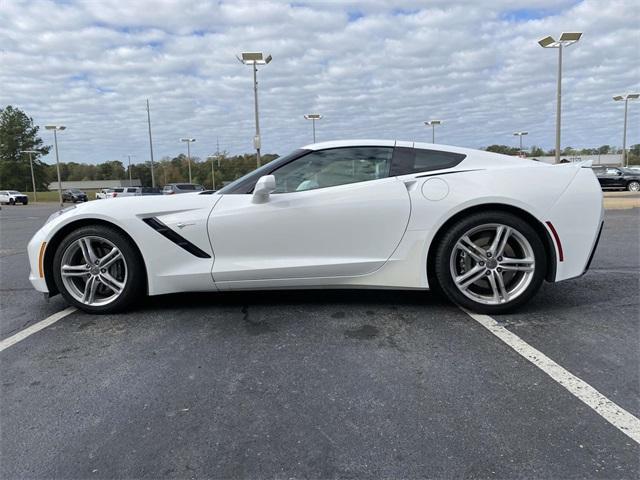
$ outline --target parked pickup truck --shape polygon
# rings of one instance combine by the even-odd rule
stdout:
[[[106,198],[115,198],[135,196],[160,195],[163,193],[158,188],[146,187],[119,187],[110,190],[112,190]]]
[[[108,198],[113,190],[114,189],[108,188],[104,188],[99,191],[95,193],[95,198],[98,199],[104,199]]]

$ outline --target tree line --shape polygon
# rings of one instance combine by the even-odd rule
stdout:
[[[9,106],[0,109],[0,189],[31,190],[31,174],[29,156],[21,151],[32,150],[39,153],[33,156],[33,166],[37,189],[41,191],[47,190],[49,184],[57,180],[56,165],[48,165],[41,160],[41,156],[48,154],[52,147],[44,144],[38,133],[39,129],[28,115],[19,109]],[[256,167],[256,154],[230,155],[223,151],[216,159],[191,158],[192,181],[208,188],[213,186],[212,171],[212,162],[215,174],[215,188],[217,189],[251,171]],[[60,175],[62,181],[113,180],[125,180],[129,178],[129,167],[119,160],[113,160],[95,164],[68,162],[60,162]],[[158,187],[170,183],[188,182],[189,177],[189,162],[186,155],[181,154],[173,158],[166,156],[154,163],[155,182]],[[618,153],[622,152],[609,145],[604,145],[597,148],[583,149],[566,148],[560,153],[564,157]],[[143,186],[152,186],[151,165],[149,161],[131,165],[131,178],[140,180]],[[490,145],[485,150],[510,155],[519,155],[519,148],[505,145]],[[541,147],[534,146],[524,153],[529,157],[554,156],[555,150],[544,151]],[[628,153],[628,163],[633,164],[640,164],[640,144],[632,145]],[[279,157],[274,154],[261,155],[262,164],[267,163]]]

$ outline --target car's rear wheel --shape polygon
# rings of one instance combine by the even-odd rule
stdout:
[[[79,228],[65,237],[57,248],[53,262],[53,269],[56,286],[68,302],[81,309],[93,313],[109,313],[125,309],[138,299],[143,290],[144,280],[144,266],[137,251],[129,239],[119,232],[106,226],[97,225]]]
[[[28,203],[28,199],[24,199],[22,202],[23,205],[27,205]]]
[[[546,274],[546,258],[544,246],[536,231],[524,220],[508,212],[490,211],[471,215],[457,222],[446,232],[437,248],[435,262],[435,272],[439,285],[449,299],[461,306],[480,313],[505,313],[519,307],[530,299],[540,287]]]
[[[627,190],[632,192],[636,192],[640,191],[640,182],[636,181],[632,181],[627,184]]]

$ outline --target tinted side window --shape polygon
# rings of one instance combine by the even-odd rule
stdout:
[[[434,150],[417,149],[402,147],[397,147],[394,151],[393,165],[391,172],[392,176],[431,171],[451,168],[457,165],[467,157],[463,154]]]
[[[127,193],[136,193],[137,191],[137,189],[135,188],[128,188],[127,191]]]
[[[181,184],[176,187],[182,190],[195,190],[195,186],[191,184]]]
[[[388,177],[393,149],[384,147],[349,147],[315,151],[310,153],[279,168],[272,173],[276,179],[276,189],[274,193],[285,193],[309,190],[379,179]]]

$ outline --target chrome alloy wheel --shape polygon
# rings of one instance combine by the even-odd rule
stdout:
[[[488,305],[498,305],[512,301],[523,293],[533,280],[535,269],[535,257],[532,246],[522,234],[512,227],[496,223],[478,225],[464,233],[454,245],[450,258],[450,272],[455,285],[462,294],[476,302]]]
[[[123,291],[126,284],[128,274],[125,259],[121,252],[110,240],[97,236],[84,236],[72,242],[63,253],[60,269],[62,281],[69,294],[79,302],[91,306],[100,306],[108,304],[117,299]]]

